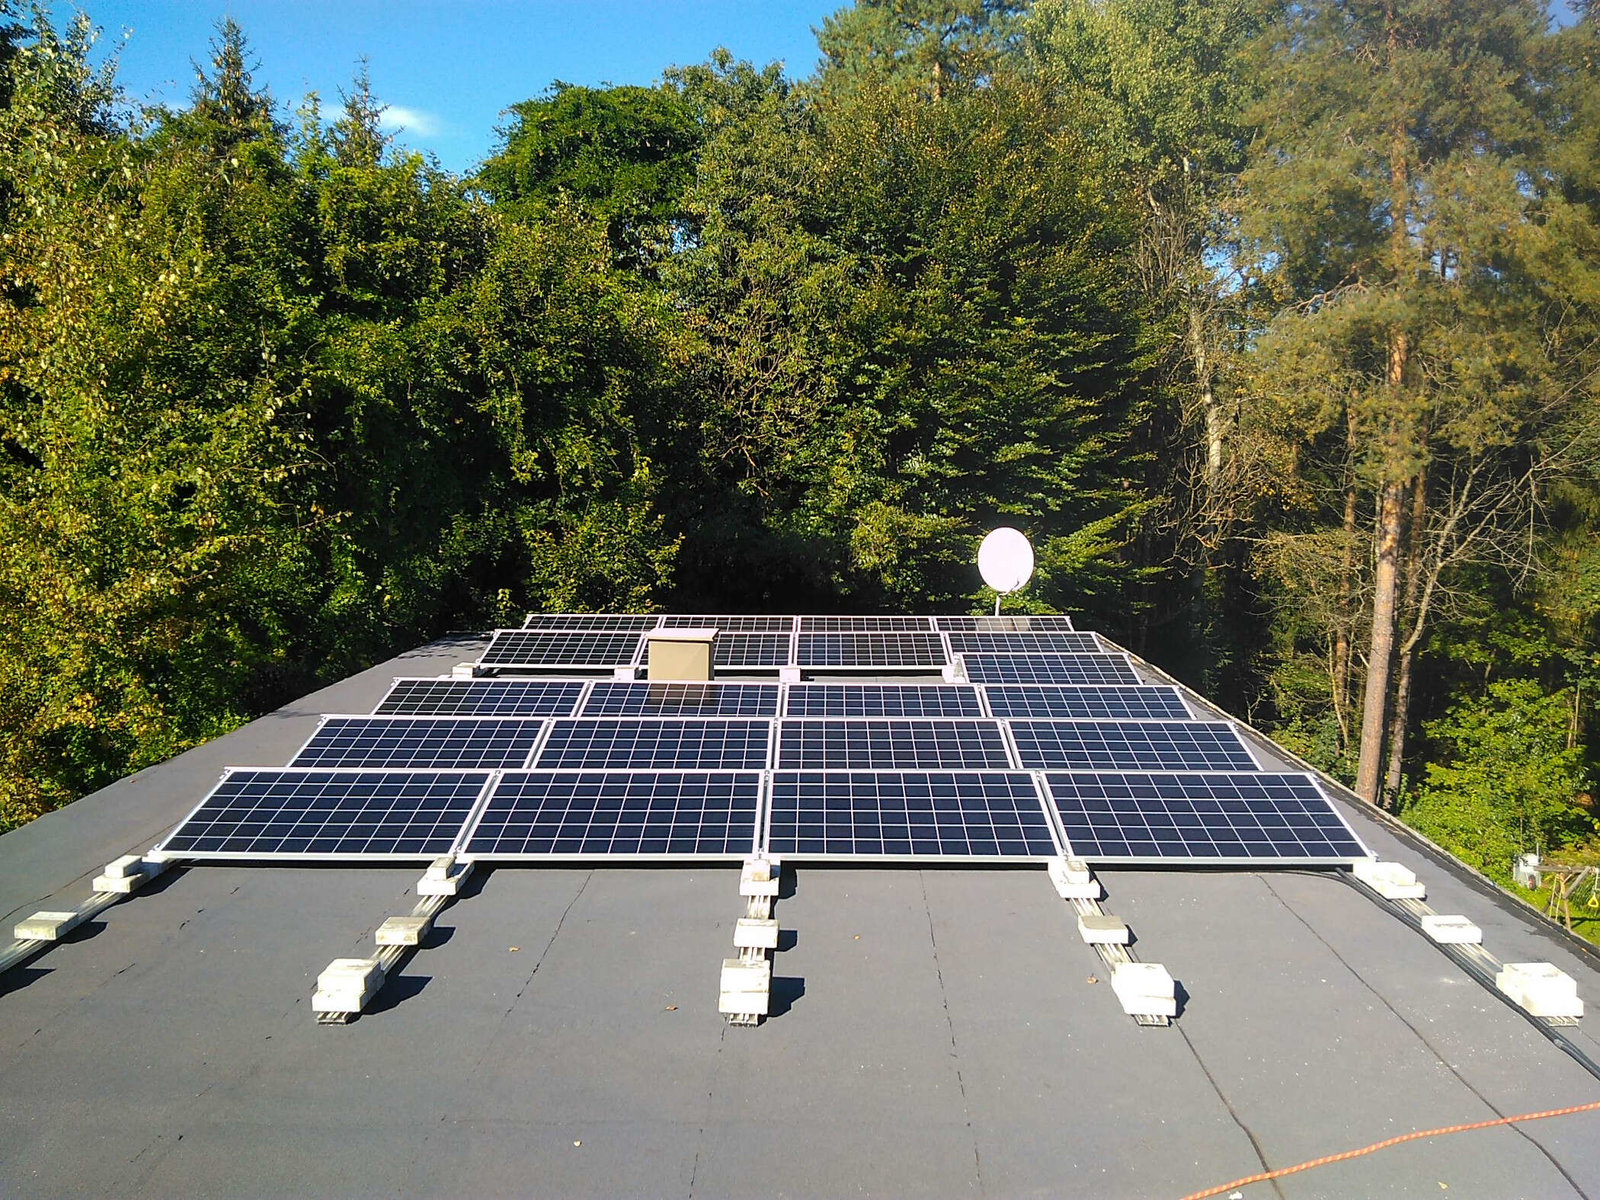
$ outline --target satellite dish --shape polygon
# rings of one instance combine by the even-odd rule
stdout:
[[[1000,527],[990,532],[979,547],[978,564],[982,579],[1001,596],[1022,589],[1031,577],[1034,566],[1034,555],[1028,539],[1018,530],[1008,527]],[[998,616],[1000,599],[997,595],[996,612]]]

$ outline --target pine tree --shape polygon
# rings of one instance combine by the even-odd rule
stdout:
[[[1261,129],[1242,180],[1241,213],[1264,291],[1277,311],[1262,347],[1266,394],[1298,397],[1307,440],[1347,429],[1352,479],[1372,500],[1375,522],[1370,636],[1356,788],[1366,800],[1379,800],[1385,741],[1398,751],[1404,735],[1412,658],[1445,571],[1465,559],[1512,549],[1494,536],[1509,515],[1525,513],[1538,461],[1528,436],[1559,396],[1540,325],[1545,280],[1535,266],[1541,227],[1554,203],[1536,184],[1542,125],[1536,65],[1544,15],[1532,0],[1320,0],[1296,6],[1259,41],[1258,67],[1266,96],[1253,114]]]

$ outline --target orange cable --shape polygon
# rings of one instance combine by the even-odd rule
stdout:
[[[1430,1137],[1566,1115],[1600,1109],[1600,1101],[1578,1105],[1409,1133],[1356,1149],[1307,1161],[1293,1166],[1256,1174],[1185,1196],[1182,1200],[1204,1200],[1247,1185],[1271,1180],[1321,1166],[1366,1155],[1398,1144]]]

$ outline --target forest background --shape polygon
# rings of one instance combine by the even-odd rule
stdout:
[[[0,829],[11,827],[445,630],[519,623],[525,610],[972,612],[993,603],[972,570],[978,537],[999,522],[1030,534],[1040,569],[1013,611],[1070,612],[1172,672],[1502,881],[1520,851],[1594,855],[1595,696],[1600,688],[1600,9],[1562,28],[1531,0],[858,0],[819,28],[820,66],[801,80],[718,53],[645,87],[552,86],[509,108],[496,153],[466,178],[392,145],[362,68],[337,107],[307,95],[292,118],[253,79],[245,32],[222,24],[186,108],[132,106],[90,54],[94,30],[0,0]]]

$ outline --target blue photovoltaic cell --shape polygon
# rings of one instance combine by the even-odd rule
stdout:
[[[449,853],[491,776],[486,772],[262,769],[233,769],[159,849],[182,857],[255,858],[430,858]]]
[[[877,684],[808,683],[789,685],[786,715],[793,717],[817,717],[900,716],[917,717],[950,716],[980,717],[984,715],[976,690],[969,686],[941,684]]]
[[[963,655],[966,677],[973,683],[994,684],[1136,685],[1140,682],[1133,671],[1125,654]]]
[[[719,636],[736,633],[792,634],[797,617],[791,616],[757,615],[694,615],[676,614],[663,617],[663,628],[713,628],[719,630]]]
[[[600,682],[595,684],[583,708],[583,716],[776,716],[778,704],[777,684],[628,682]]]
[[[566,631],[640,632],[655,628],[661,619],[658,615],[644,614],[563,614],[533,613],[526,617],[523,628],[527,630]]]
[[[1346,863],[1369,854],[1308,775],[1269,773],[1052,772],[1044,776],[1073,854],[1097,862],[1249,862]]]
[[[849,720],[785,720],[779,724],[778,768],[829,770],[967,768],[1006,768],[1011,766],[997,722],[976,720],[867,719]]]
[[[941,667],[948,661],[941,638],[935,633],[902,632],[898,633],[800,633],[797,665],[816,668],[825,667],[852,669],[918,667]]]
[[[1060,853],[1031,776],[1022,772],[778,772],[773,774],[767,850],[776,855],[799,858],[837,857],[842,858],[1017,859],[1044,858]]]
[[[979,615],[975,616],[940,616],[934,618],[936,628],[940,631],[1023,632],[1046,633],[1069,631],[1073,629],[1073,623],[1069,617],[1061,615],[1028,615],[1006,616]]]
[[[516,679],[486,679],[396,679],[390,691],[374,710],[375,715],[464,716],[526,716],[571,715],[583,688],[582,682]]]
[[[957,654],[1006,654],[1033,655],[1049,653],[1058,654],[1089,654],[1101,652],[1101,645],[1092,633],[1066,631],[1058,632],[974,632],[952,631],[948,635],[953,652]]]
[[[665,772],[532,771],[507,773],[494,789],[479,821],[467,839],[466,854],[491,861],[549,857],[744,857],[755,848],[761,776],[755,773]]]
[[[647,719],[574,718],[553,720],[548,738],[533,765],[539,768],[630,770],[761,770],[767,764],[769,724],[766,720]]]
[[[1255,771],[1258,766],[1232,727],[1222,722],[1083,721],[1023,720],[1009,723],[1022,767],[1033,769],[1113,770],[1224,770]]]
[[[992,715],[1002,718],[1062,718],[1138,720],[1143,719],[1191,720],[1193,716],[1174,687],[1147,685],[1126,686],[1008,685],[987,685],[985,692]]]
[[[499,769],[524,766],[544,724],[540,719],[459,717],[443,718],[369,716],[343,717],[328,717],[290,765],[304,767],[426,768],[445,769]]]
[[[815,633],[873,633],[880,634],[914,632],[930,632],[935,630],[928,617],[894,616],[801,616],[799,620],[799,630],[802,634]]]
[[[730,668],[768,668],[789,665],[791,658],[791,636],[787,633],[720,633],[713,644],[713,661],[716,666]]]
[[[487,666],[553,667],[570,668],[604,668],[633,665],[644,635],[632,632],[583,631],[497,630],[480,663]]]

